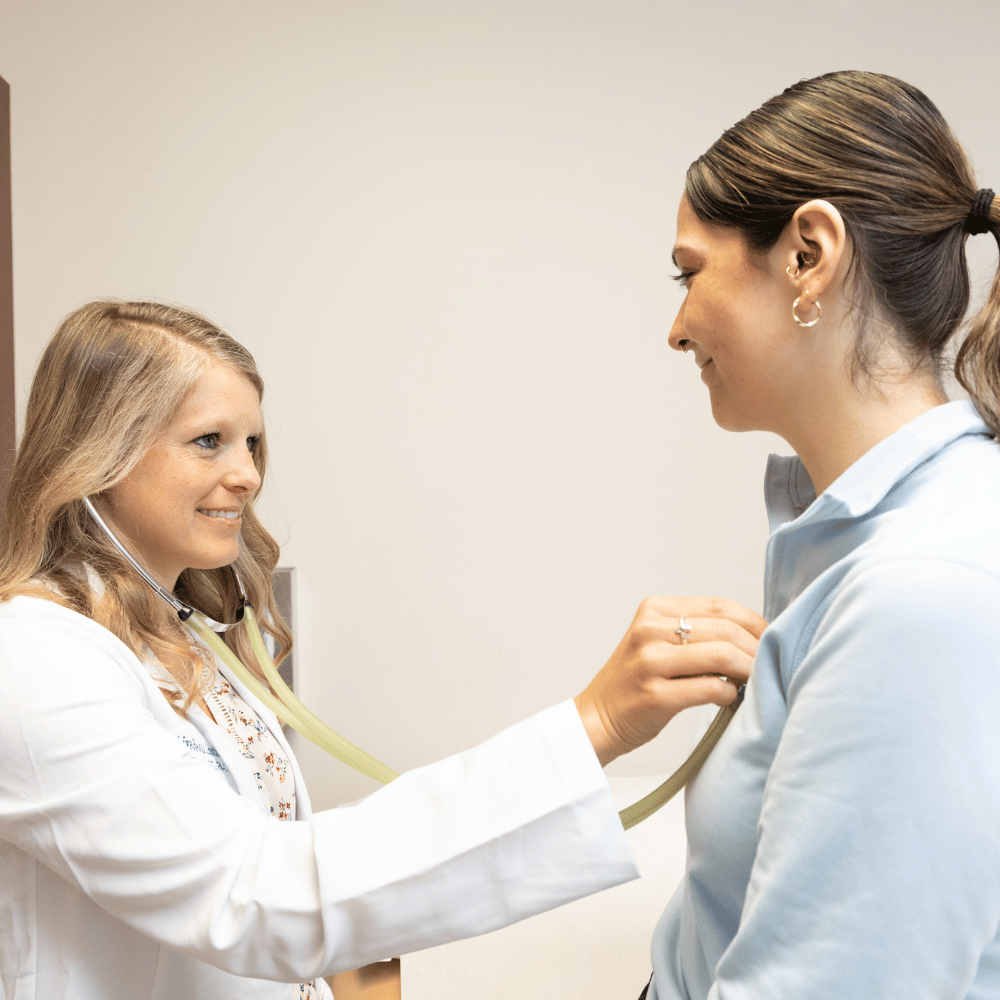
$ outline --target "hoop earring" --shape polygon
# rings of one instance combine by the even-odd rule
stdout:
[[[792,266],[790,265],[786,267],[786,272],[792,279],[796,278],[801,274],[800,270],[797,265],[793,274],[792,270]]]
[[[814,326],[820,320],[822,313],[821,303],[817,299],[814,304],[817,311],[816,317],[810,321],[806,322],[801,320],[798,316],[796,311],[801,300],[801,296],[796,298],[792,305],[792,315],[795,322],[801,327],[806,328]]]

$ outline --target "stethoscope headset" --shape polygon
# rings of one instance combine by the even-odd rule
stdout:
[[[204,642],[252,694],[281,721],[330,754],[356,770],[384,784],[398,777],[397,773],[338,734],[304,706],[281,677],[265,644],[253,610],[234,566],[230,565],[240,596],[240,605],[235,621],[228,623],[217,622],[184,602],[157,582],[128,550],[103,519],[88,497],[83,502],[97,525],[113,546],[160,598],[175,610],[180,621]],[[739,696],[732,705],[721,708],[705,734],[687,759],[667,780],[651,793],[619,813],[624,829],[629,829],[654,813],[676,795],[696,774],[730,722],[742,698],[742,688]],[[243,625],[258,665],[271,688],[266,687],[220,638],[219,634]]]

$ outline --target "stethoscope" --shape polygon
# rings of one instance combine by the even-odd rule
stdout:
[[[96,510],[89,498],[82,499],[98,526],[116,549],[160,598],[175,610],[179,619],[200,638],[226,665],[231,672],[252,694],[284,723],[344,763],[384,784],[398,777],[397,773],[335,732],[303,705],[281,677],[265,644],[253,610],[234,567],[230,566],[240,594],[240,605],[235,621],[221,624],[182,601],[156,581],[126,548]],[[259,680],[221,639],[219,634],[240,625],[244,627],[258,665],[271,687],[271,691]]]
[[[338,734],[301,703],[281,677],[265,644],[253,610],[234,566],[230,566],[240,594],[240,605],[235,622],[220,623],[191,607],[161,585],[147,572],[108,526],[87,497],[82,501],[105,536],[157,595],[175,610],[179,619],[200,638],[226,665],[231,672],[257,699],[283,722],[319,747],[356,770],[384,784],[396,778],[398,774]],[[742,699],[742,688],[740,695],[732,705],[721,708],[705,734],[684,763],[662,784],[651,793],[618,813],[626,830],[652,815],[678,793],[697,773],[733,717]],[[258,665],[273,690],[268,690],[264,685],[220,638],[220,634],[241,624],[244,628]]]

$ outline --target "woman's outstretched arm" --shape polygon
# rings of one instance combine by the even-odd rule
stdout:
[[[0,759],[0,858],[25,877],[7,890],[15,894],[43,877],[59,912],[99,940],[120,944],[113,956],[102,952],[102,968],[145,955],[154,942],[241,976],[295,983],[493,929],[635,877],[634,862],[598,759],[620,748],[590,737],[569,700],[504,731],[477,748],[403,775],[354,807],[328,810],[296,822],[278,823],[236,792],[209,758],[190,749],[177,719],[135,656],[93,621],[46,601],[20,598],[0,610]],[[698,700],[681,676],[706,669],[704,649],[717,641],[667,648],[668,616],[648,607],[590,688],[586,707],[625,732],[650,736],[685,705]],[[739,676],[742,648],[706,667]],[[702,616],[690,609],[692,641],[702,628]]]

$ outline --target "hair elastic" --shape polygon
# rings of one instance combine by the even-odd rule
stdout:
[[[981,188],[977,193],[965,223],[965,231],[971,235],[975,235],[991,231],[993,223],[990,217],[990,212],[995,195],[993,189]]]

